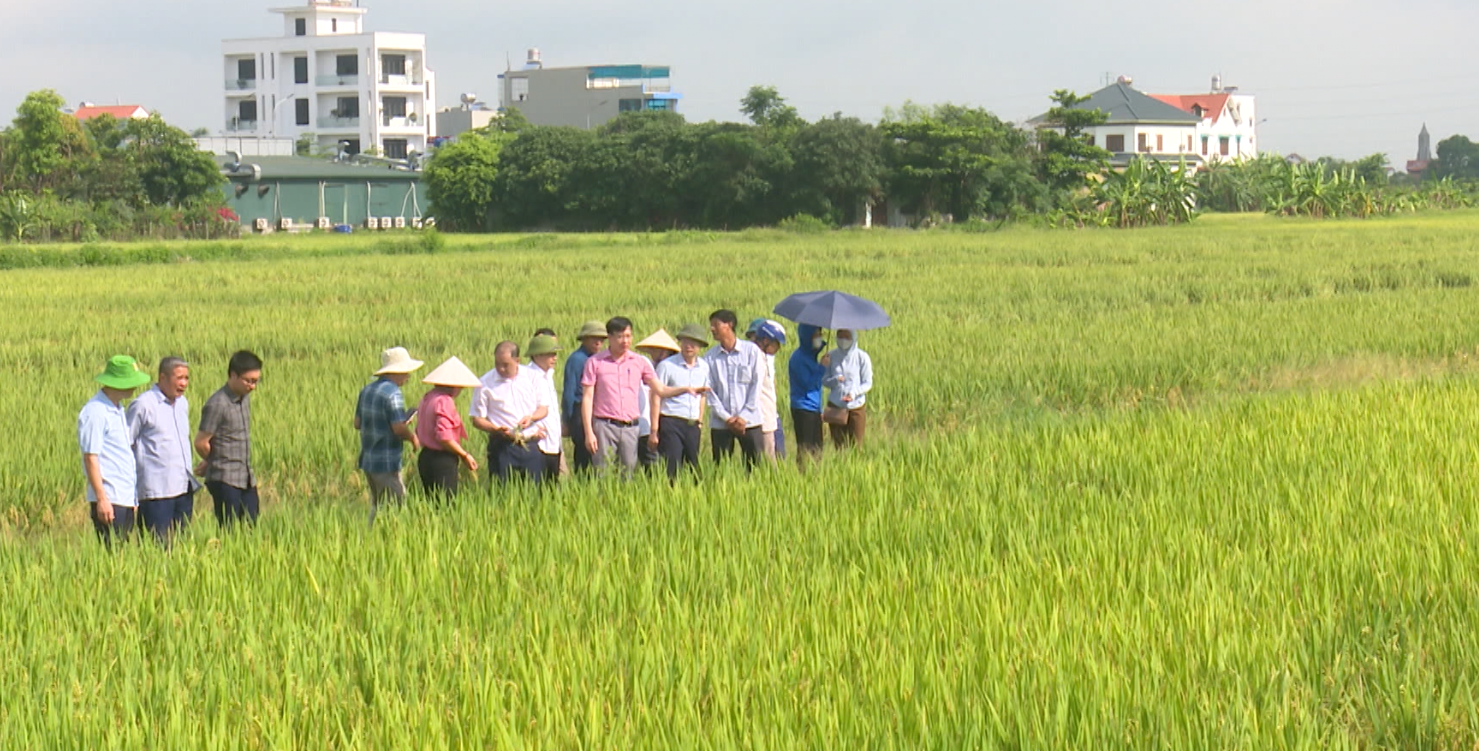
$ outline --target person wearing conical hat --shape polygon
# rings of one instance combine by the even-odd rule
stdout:
[[[103,372],[93,379],[101,387],[78,413],[77,433],[85,482],[85,492],[95,531],[102,542],[110,547],[114,537],[125,543],[134,528],[138,501],[136,495],[137,467],[125,411],[121,403],[150,380],[148,373],[140,369],[134,358],[124,355],[115,355],[108,360]]]
[[[370,493],[369,519],[372,524],[380,504],[388,500],[398,503],[404,500],[405,489],[402,477],[403,445],[409,442],[413,451],[419,447],[419,442],[409,424],[411,414],[406,411],[402,389],[412,373],[423,366],[423,362],[412,358],[404,347],[392,347],[381,352],[381,367],[372,374],[378,378],[361,389],[357,400],[354,421],[355,429],[360,432],[361,444],[358,466],[365,474]]]
[[[644,383],[639,388],[639,401],[641,408],[639,423],[638,464],[645,470],[650,470],[656,466],[660,458],[659,449],[659,436],[654,427],[657,423],[660,401],[653,401],[652,389]],[[678,353],[679,345],[665,329],[661,328],[636,344],[634,349],[651,360],[656,373],[656,367],[667,357]]]
[[[578,473],[588,472],[592,466],[592,457],[588,447],[581,409],[583,398],[582,380],[585,366],[589,358],[601,351],[608,337],[605,327],[600,321],[591,320],[584,323],[575,338],[581,344],[567,357],[563,372],[563,385],[559,411],[564,421],[563,432],[572,439],[571,471]]]
[[[710,374],[708,361],[699,355],[708,347],[707,332],[699,324],[687,324],[677,333],[679,352],[663,360],[656,368],[657,380],[666,387],[689,389],[694,391],[667,398],[653,397],[658,413],[655,433],[658,437],[657,447],[665,462],[670,482],[674,481],[683,466],[697,473],[706,396]]]
[[[458,358],[453,355],[421,380],[434,387],[424,395],[418,407],[415,434],[421,446],[418,462],[419,475],[423,486],[429,495],[445,498],[455,496],[459,486],[459,465],[465,464],[469,472],[476,473],[479,464],[462,445],[468,434],[454,399],[464,389],[480,386],[479,378]]]

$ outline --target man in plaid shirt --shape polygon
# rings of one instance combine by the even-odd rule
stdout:
[[[399,502],[405,498],[405,488],[401,476],[403,443],[409,440],[414,451],[417,447],[417,439],[408,424],[411,415],[407,414],[401,388],[415,370],[424,364],[411,358],[405,348],[395,347],[382,352],[382,368],[375,372],[377,379],[363,388],[358,397],[354,421],[362,439],[358,466],[365,473],[370,491],[370,523],[374,520],[379,504],[387,499]]]

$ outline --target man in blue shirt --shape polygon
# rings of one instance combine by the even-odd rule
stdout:
[[[105,545],[110,546],[113,535],[126,542],[134,527],[137,504],[136,490],[137,472],[123,401],[131,396],[135,389],[149,382],[149,375],[141,370],[132,356],[116,355],[110,358],[104,371],[93,379],[102,387],[83,407],[78,416],[78,439],[86,485],[85,495],[91,507],[91,515],[96,532]]]
[[[406,496],[401,474],[404,442],[410,442],[414,451],[418,446],[416,436],[408,425],[409,419],[401,389],[412,373],[423,365],[422,361],[412,359],[404,347],[394,347],[383,351],[381,358],[382,367],[373,374],[379,378],[361,389],[357,402],[354,423],[362,438],[358,466],[365,473],[370,493],[370,521],[372,525],[379,505],[386,500],[401,502]]]
[[[759,401],[764,369],[763,352],[751,342],[740,339],[736,333],[737,317],[733,311],[721,308],[710,315],[710,331],[717,343],[704,355],[710,366],[710,394],[708,400],[711,412],[710,431],[712,451],[716,464],[732,454],[737,442],[744,456],[747,471],[753,468],[763,451],[762,420]]]
[[[201,484],[192,475],[189,405],[185,395],[190,379],[190,368],[186,361],[178,357],[165,357],[159,364],[157,384],[129,404],[126,413],[137,470],[138,519],[161,544],[168,545],[174,533],[188,525],[193,515],[194,494]]]
[[[560,413],[564,422],[564,433],[572,439],[573,449],[573,461],[572,472],[587,472],[592,468],[593,458],[587,444],[580,406],[583,400],[582,378],[587,360],[603,348],[608,337],[604,323],[597,321],[587,321],[576,335],[580,345],[569,356],[565,364]]]

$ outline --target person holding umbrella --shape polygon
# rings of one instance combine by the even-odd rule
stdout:
[[[855,331],[840,328],[836,333],[837,348],[828,354],[830,364],[822,382],[829,390],[827,407],[824,411],[824,419],[830,426],[829,430],[834,446],[839,449],[863,444],[866,430],[866,394],[871,390],[873,383],[871,357],[857,346]]]
[[[827,343],[819,327],[809,324],[800,324],[797,328],[797,347],[789,360],[790,403],[798,462],[803,469],[821,455],[823,445],[822,408],[823,382],[830,360],[824,349]]]
[[[823,357],[819,363],[826,368],[821,384],[830,390],[822,414],[822,421],[830,425],[834,445],[838,448],[863,444],[866,428],[866,396],[873,384],[871,358],[856,346],[856,331],[890,326],[891,319],[879,305],[869,300],[834,290],[793,294],[774,307],[775,313],[802,324],[835,331],[837,348]],[[803,342],[819,340],[819,331],[808,331],[812,336],[803,335]],[[793,374],[793,389],[798,388],[798,380]],[[810,406],[803,398],[802,407]]]
[[[451,497],[456,495],[459,483],[459,463],[465,463],[469,471],[475,473],[479,464],[461,444],[469,436],[454,400],[464,388],[475,388],[481,385],[480,379],[455,355],[444,362],[421,380],[434,387],[424,395],[418,407],[415,434],[422,448],[418,460],[418,470],[423,487],[430,494]]]

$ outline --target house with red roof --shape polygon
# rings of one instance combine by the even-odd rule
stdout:
[[[1152,98],[1190,114],[1197,118],[1192,151],[1208,161],[1254,158],[1258,155],[1256,133],[1258,121],[1254,95],[1240,93],[1236,86],[1223,86],[1220,74],[1212,77],[1211,91],[1203,94],[1150,94]]]
[[[135,119],[146,119],[151,115],[144,107],[137,105],[100,106],[85,102],[72,113],[80,121],[85,121],[106,114],[120,120]]]

